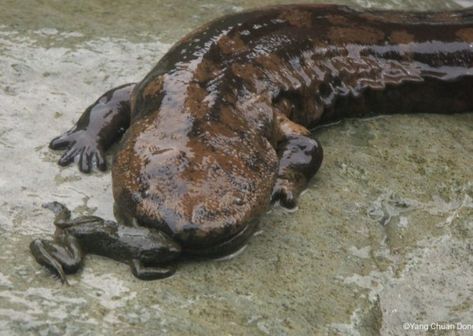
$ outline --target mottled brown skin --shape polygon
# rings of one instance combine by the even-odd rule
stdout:
[[[127,223],[158,230],[177,243],[188,254],[223,254],[235,250],[253,233],[255,218],[267,211],[271,202],[279,201],[285,207],[295,208],[297,197],[321,165],[323,150],[307,129],[344,118],[397,113],[457,113],[473,109],[473,11],[411,13],[367,10],[362,12],[338,5],[287,5],[260,9],[226,16],[201,27],[175,44],[142,81],[109,91],[87,110],[73,129],[52,141],[50,147],[54,149],[69,148],[58,163],[66,166],[78,155],[80,171],[89,172],[95,157],[99,169],[106,169],[102,153],[127,128],[112,166],[113,189],[117,215]]]

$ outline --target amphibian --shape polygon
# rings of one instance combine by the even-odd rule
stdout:
[[[174,261],[182,255],[220,255],[232,252],[242,246],[255,230],[255,220],[276,201],[289,208],[295,207],[298,196],[321,165],[323,153],[320,143],[312,137],[309,129],[347,117],[363,117],[375,114],[411,113],[457,113],[472,110],[473,11],[409,13],[396,11],[358,10],[336,5],[288,5],[264,8],[229,15],[213,21],[189,34],[174,45],[141,82],[124,85],[107,92],[86,110],[73,128],[50,142],[50,148],[67,150],[59,161],[59,165],[68,165],[78,158],[79,170],[88,173],[95,162],[98,169],[105,170],[104,152],[122,136],[112,167],[112,179],[116,213],[124,222],[119,224],[94,217],[81,217],[71,220],[64,206],[54,203],[49,205],[56,213],[57,234],[53,241],[35,240],[30,246],[36,260],[61,276],[78,270],[85,252],[105,255],[131,264],[135,276],[147,279],[164,277],[172,274]],[[131,244],[130,235],[137,235]]]

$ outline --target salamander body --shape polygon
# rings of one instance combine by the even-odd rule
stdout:
[[[94,160],[100,169],[105,169],[104,151],[124,133],[112,167],[112,178],[117,217],[126,223],[157,230],[164,235],[163,246],[172,246],[173,259],[181,254],[221,255],[239,248],[254,231],[255,221],[274,201],[293,209],[298,196],[321,165],[323,153],[321,146],[309,133],[313,127],[345,118],[398,113],[457,113],[473,110],[473,10],[415,13],[370,10],[360,11],[337,5],[288,5],[258,9],[222,17],[194,31],[175,44],[141,82],[121,86],[106,93],[87,109],[74,127],[51,142],[51,149],[68,149],[59,161],[61,165],[68,165],[79,155],[79,170],[89,172]],[[71,241],[72,229],[53,242],[34,240],[32,250],[38,261],[59,272],[54,261],[66,259],[54,246],[74,244],[87,251],[87,239]],[[173,273],[151,270],[170,261],[161,252],[155,259],[133,257],[131,262],[135,275],[144,278],[162,277]],[[71,258],[80,263],[82,255]],[[70,227],[61,223],[57,228]]]

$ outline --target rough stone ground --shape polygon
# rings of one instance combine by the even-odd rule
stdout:
[[[174,41],[190,29],[214,16],[252,6],[255,1],[150,1],[131,7],[122,1],[85,1],[59,5],[54,1],[26,1],[22,3],[5,0],[0,5],[0,123],[0,335],[157,335],[326,335],[465,335],[473,332],[403,330],[403,323],[473,323],[473,248],[473,114],[449,116],[429,115],[380,117],[368,120],[348,120],[315,133],[324,146],[326,157],[322,168],[300,201],[299,210],[291,214],[275,208],[260,220],[261,233],[252,239],[242,254],[232,260],[183,263],[174,277],[160,281],[144,282],[134,279],[126,265],[96,256],[88,256],[83,271],[69,278],[72,286],[63,286],[35,263],[28,250],[29,241],[38,237],[48,237],[53,233],[52,214],[40,207],[43,202],[60,200],[74,209],[74,215],[91,214],[112,218],[112,199],[109,173],[80,174],[75,167],[61,168],[55,164],[60,155],[46,148],[50,139],[71,126],[86,106],[108,89],[122,83],[140,80]],[[449,1],[384,1],[358,1],[359,5],[372,5],[395,8],[421,8],[455,7]],[[258,4],[278,3],[267,0]]]

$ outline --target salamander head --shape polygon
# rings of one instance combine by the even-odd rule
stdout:
[[[113,187],[116,207],[122,216],[135,219],[142,225],[157,227],[170,235],[184,247],[205,248],[224,242],[242,231],[253,219],[266,211],[269,204],[277,166],[276,153],[266,139],[254,136],[254,143],[250,146],[240,139],[220,138],[205,139],[201,138],[188,139],[184,147],[179,140],[165,147],[153,144],[148,146],[137,146],[141,139],[132,139],[128,137],[116,155],[112,172],[113,176]],[[134,149],[141,148],[139,152]]]

